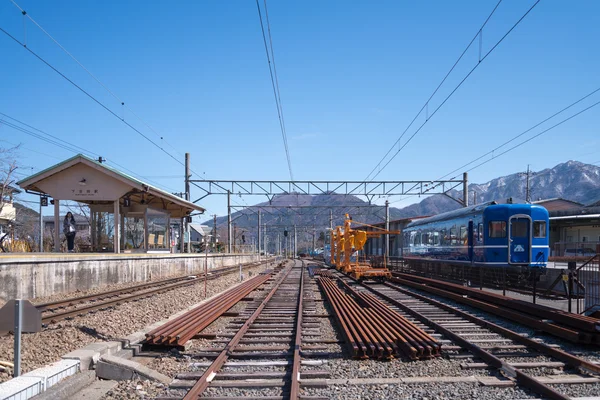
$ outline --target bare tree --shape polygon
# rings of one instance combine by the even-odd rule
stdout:
[[[19,146],[11,148],[0,148],[0,214],[5,204],[7,199],[12,196],[13,192],[12,185],[14,182],[14,173],[17,168],[17,162],[16,164],[15,154]]]
[[[11,148],[0,148],[0,218],[2,215],[3,209],[5,209],[6,205],[11,204],[14,192],[12,185],[14,182],[14,174],[17,167],[15,156],[18,146]],[[4,233],[0,230],[0,251],[5,252],[7,251],[2,244],[8,235],[8,232]],[[15,219],[7,216],[8,220]]]

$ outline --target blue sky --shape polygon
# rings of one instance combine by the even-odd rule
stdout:
[[[0,0],[0,27],[23,42],[60,71],[183,162],[183,152],[190,151],[195,178],[228,179],[289,179],[255,1],[191,1],[178,3],[151,1],[15,1],[65,48],[162,136],[163,140],[130,113],[28,20],[23,28],[23,15],[9,0]],[[297,180],[363,180],[405,129],[496,5],[497,0],[482,1],[337,1],[267,2],[293,171]],[[433,180],[449,172],[535,124],[598,87],[600,2],[542,0],[481,65],[377,178],[384,180]],[[0,111],[122,165],[167,191],[183,191],[183,167],[119,121],[6,36],[0,32]],[[536,171],[571,159],[599,163],[598,109],[594,109],[510,153],[470,172],[470,181],[479,183],[531,167]],[[22,143],[19,158],[22,174],[43,169],[74,154],[4,126],[0,126],[0,146]],[[503,0],[483,32],[482,49],[487,52],[535,1]],[[429,110],[434,110],[478,61],[478,40],[430,103]],[[214,196],[202,202],[210,213],[225,214],[226,198]],[[599,92],[578,106],[573,112],[600,100]],[[410,136],[423,120],[422,115],[403,140]],[[246,198],[248,204],[265,200]],[[202,193],[192,190],[193,199]],[[410,205],[410,200],[395,205]]]

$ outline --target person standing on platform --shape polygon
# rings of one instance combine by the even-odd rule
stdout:
[[[72,213],[68,212],[65,217],[63,223],[63,233],[65,234],[67,241],[68,252],[74,252],[74,243],[76,232],[76,223]]]

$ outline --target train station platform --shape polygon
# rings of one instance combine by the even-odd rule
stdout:
[[[124,254],[102,253],[12,253],[0,255],[0,301],[18,298],[26,299],[51,296],[56,294],[82,291],[114,284],[141,282],[174,276],[198,273],[204,271],[205,254],[158,254],[138,253]],[[258,254],[209,254],[205,256],[209,270],[216,268],[258,261]]]

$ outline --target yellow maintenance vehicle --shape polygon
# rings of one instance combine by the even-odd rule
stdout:
[[[400,234],[400,231],[390,231],[377,228],[377,231],[368,231],[351,229],[352,219],[346,214],[343,228],[339,226],[331,233],[331,242],[330,263],[337,269],[359,280],[376,278],[377,279],[390,278],[392,273],[386,268],[375,268],[366,260],[360,261],[357,255],[359,251],[363,249],[368,238],[379,237],[386,234]],[[354,253],[356,255],[353,260]]]

